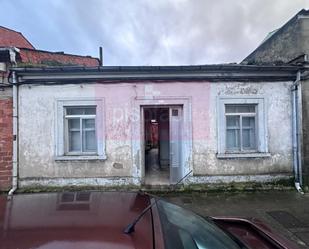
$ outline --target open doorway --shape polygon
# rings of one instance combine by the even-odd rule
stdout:
[[[166,185],[170,183],[170,120],[169,107],[148,107],[143,109],[144,111],[144,139],[145,157],[145,185]]]

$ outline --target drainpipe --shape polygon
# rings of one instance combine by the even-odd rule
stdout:
[[[291,88],[292,94],[292,132],[293,154],[293,165],[295,180],[295,187],[298,192],[302,194],[304,193],[301,187],[302,185],[302,172],[300,144],[300,136],[299,115],[299,105],[298,107],[299,98],[298,93],[301,75],[300,70],[299,72],[298,70],[296,79],[293,84]]]
[[[18,184],[17,182],[18,172],[18,88],[16,76],[16,72],[14,70],[12,73],[13,94],[13,161],[13,168],[12,183],[12,187],[8,194],[9,196],[13,195],[13,194],[17,188]]]
[[[13,152],[12,163],[13,161],[12,187],[8,193],[9,199],[13,194],[18,186],[18,133],[18,87],[17,83],[16,72],[13,71],[12,74],[12,82],[11,82],[13,86],[13,118]],[[16,54],[19,53],[19,49],[14,47],[9,49],[10,57],[10,61],[13,68],[17,65],[16,58]]]

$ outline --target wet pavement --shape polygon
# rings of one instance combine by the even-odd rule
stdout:
[[[300,248],[309,248],[309,193],[302,195],[293,191],[288,192],[274,191],[267,192],[237,193],[218,193],[220,194],[195,193],[169,194],[163,197],[174,203],[192,210],[204,216],[230,216],[253,217],[258,218],[271,227],[275,231],[295,242],[299,245]]]

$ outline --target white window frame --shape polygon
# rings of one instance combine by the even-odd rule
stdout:
[[[87,155],[97,154],[97,144],[96,147],[96,151],[86,152],[88,151],[83,151],[83,135],[82,130],[83,124],[83,120],[92,119],[96,120],[96,114],[83,114],[71,115],[67,114],[67,109],[72,108],[81,108],[94,107],[97,112],[97,106],[78,106],[74,107],[70,106],[65,106],[64,120],[65,124],[64,123],[65,129],[65,141],[64,139],[65,145],[65,155]],[[79,152],[69,151],[69,120],[71,119],[78,119],[80,124],[80,140],[81,144],[80,145],[81,151]],[[95,123],[95,130],[94,128],[95,134],[97,129],[96,124]],[[97,139],[97,135],[95,135],[96,137],[96,141]]]
[[[80,98],[78,99],[57,99],[56,104],[56,131],[55,129],[56,137],[56,143],[55,147],[56,151],[55,160],[106,160],[105,148],[105,144],[104,109],[104,98]],[[66,148],[66,136],[65,113],[66,107],[87,107],[94,106],[96,107],[95,124],[96,129],[97,149],[97,153],[76,153],[78,154],[71,153],[67,153]]]
[[[217,158],[227,158],[250,157],[269,157],[270,155],[268,152],[267,133],[266,120],[267,114],[265,97],[261,96],[221,96],[217,98],[217,106],[218,114],[217,127],[218,147],[218,151]],[[252,105],[256,105],[256,115],[255,113],[256,120],[256,151],[246,151],[248,150],[234,152],[226,150],[226,124],[225,105],[241,105],[243,104]]]

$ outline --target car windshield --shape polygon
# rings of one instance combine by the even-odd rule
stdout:
[[[228,235],[213,223],[183,208],[161,200],[157,200],[157,204],[159,212],[164,236],[164,240],[166,248],[171,249],[177,248],[182,249],[238,249],[242,248]]]

